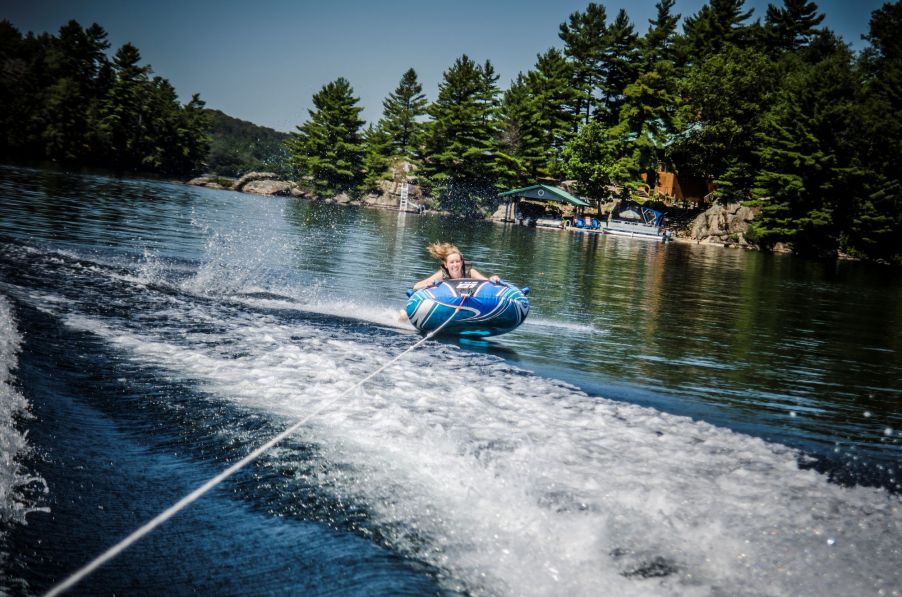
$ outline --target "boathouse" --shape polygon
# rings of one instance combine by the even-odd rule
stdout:
[[[572,205],[580,212],[586,207],[591,207],[590,203],[578,197],[559,187],[545,184],[538,184],[508,191],[499,194],[499,197],[507,199],[505,205],[503,221],[512,222],[517,220],[516,216],[520,201],[524,199],[535,201],[560,203]]]

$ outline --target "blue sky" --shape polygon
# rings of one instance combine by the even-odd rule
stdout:
[[[198,0],[139,2],[124,0],[0,0],[0,17],[10,20],[21,32],[55,32],[71,18],[86,26],[95,21],[107,30],[113,51],[128,41],[137,46],[156,74],[170,80],[185,101],[197,91],[209,106],[239,118],[287,132],[307,120],[313,94],[341,75],[350,81],[364,111],[362,117],[370,123],[381,116],[383,99],[396,88],[403,73],[413,66],[429,100],[434,99],[444,71],[463,53],[480,62],[490,59],[500,77],[499,84],[505,89],[517,73],[534,67],[536,56],[551,47],[562,47],[557,28],[573,12],[585,10],[588,0],[457,0],[453,2],[336,0],[260,0],[253,2]],[[884,4],[883,0],[824,0],[816,3],[826,16],[825,24],[858,50],[865,46],[859,37],[867,31],[871,12]],[[655,0],[603,1],[610,21],[622,7],[642,34],[655,14]],[[684,17],[697,13],[705,0],[677,0],[674,12]],[[746,0],[745,6],[754,10],[752,19],[763,18],[768,2],[782,4],[782,0]]]

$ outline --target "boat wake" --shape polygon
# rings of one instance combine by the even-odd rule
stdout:
[[[3,523],[0,527],[0,569],[4,568],[9,554],[4,548],[7,539],[6,534],[14,526],[27,524],[27,517],[35,512],[48,512],[46,506],[41,505],[43,496],[47,491],[47,485],[41,477],[30,471],[23,464],[32,449],[21,429],[30,417],[28,402],[17,388],[14,373],[18,366],[18,355],[20,351],[21,337],[8,300],[0,292],[0,455],[0,519]],[[0,579],[0,593],[22,583],[16,579]]]
[[[857,594],[895,591],[902,579],[897,563],[902,524],[899,498],[879,489],[840,487],[812,470],[800,470],[794,450],[686,418],[589,395],[571,385],[524,371],[493,355],[464,350],[453,344],[430,342],[346,397],[336,400],[359,380],[413,344],[413,336],[398,332],[396,304],[335,304],[322,298],[326,284],[252,273],[239,281],[227,266],[192,275],[191,269],[158,258],[113,264],[7,245],[0,249],[0,263],[25,262],[16,274],[9,268],[2,290],[18,302],[41,310],[73,332],[95,338],[120,360],[192,389],[275,430],[318,412],[291,440],[273,449],[258,466],[261,478],[246,495],[276,516],[320,517],[429,566],[444,589],[475,594],[570,595]],[[240,426],[204,425],[221,444],[247,447]],[[569,327],[538,319],[525,324],[560,329]],[[171,408],[192,411],[191,402],[173,398]],[[573,326],[578,333],[605,333],[590,326]],[[353,323],[340,313],[354,312]]]

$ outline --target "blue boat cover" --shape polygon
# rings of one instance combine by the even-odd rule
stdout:
[[[502,334],[513,330],[524,321],[529,311],[528,288],[522,289],[504,282],[496,283],[486,280],[463,278],[444,281],[438,284],[415,291],[408,291],[409,298],[405,310],[410,322],[422,333],[429,333],[441,327],[439,335],[475,336],[482,337]],[[440,327],[450,319],[449,324]]]

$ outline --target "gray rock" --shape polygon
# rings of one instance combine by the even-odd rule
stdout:
[[[219,176],[204,175],[204,176],[197,177],[188,181],[187,184],[195,186],[200,186],[213,189],[218,189],[231,188],[226,186],[222,183],[229,184],[231,179]]]
[[[270,172],[249,172],[242,176],[232,185],[232,190],[243,191],[245,186],[250,182],[264,180],[279,180],[279,176],[277,174]]]
[[[292,184],[288,182],[276,180],[270,180],[252,180],[244,184],[241,188],[242,192],[263,195],[273,195],[284,196],[291,195]]]
[[[691,227],[690,238],[702,243],[712,243],[736,245],[744,247],[751,246],[746,237],[750,224],[760,210],[747,207],[738,202],[725,204],[716,203],[696,218]]]

